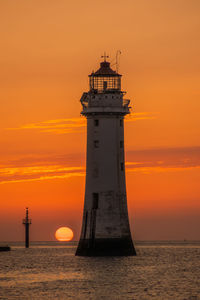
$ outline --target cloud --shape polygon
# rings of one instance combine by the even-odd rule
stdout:
[[[67,133],[73,133],[80,132],[85,126],[86,128],[86,122],[85,118],[74,118],[60,119],[50,120],[34,123],[26,124],[16,128],[8,128],[8,130],[38,130],[41,132],[48,132],[60,134]]]
[[[126,117],[125,121],[128,122],[132,122],[140,120],[150,120],[155,119],[157,118],[159,113],[157,112],[134,112],[136,113],[132,113]]]
[[[53,165],[49,166],[41,166],[9,167],[1,167],[0,170],[0,184],[11,183],[27,182],[34,181],[38,181],[54,179],[67,179],[65,178],[84,176],[85,174],[85,168],[80,166],[71,167],[67,167],[58,165]]]
[[[86,120],[83,116],[79,118],[75,118],[59,119],[50,120],[39,122],[27,124],[21,126],[16,128],[6,128],[9,130],[36,130],[45,133],[52,133],[59,134],[74,133],[83,132],[86,126]],[[141,112],[137,113],[132,113],[126,117],[126,122],[131,122],[139,120],[147,120],[154,119],[157,117],[158,113],[148,112]]]
[[[171,166],[173,167],[168,167],[164,165],[162,167],[158,166],[148,167],[150,166],[145,167],[141,167],[141,165],[139,168],[135,167],[132,167],[132,168],[129,166],[126,171],[127,171],[127,173],[133,172],[137,172],[145,174],[158,173],[175,172],[181,171],[188,170],[200,169],[200,166],[182,167],[184,166],[179,167]]]
[[[150,149],[130,151],[127,152],[127,158],[128,162],[126,163],[127,169],[126,167],[127,172],[139,172],[147,174],[154,172],[160,173],[163,172],[171,172],[189,170],[200,169],[200,147],[178,147],[176,148],[164,148]]]
[[[76,177],[85,176],[85,158],[83,158],[83,154],[62,155],[57,155],[53,156],[49,155],[29,155],[13,160],[7,162],[7,164],[0,164],[0,184],[36,181],[40,181],[58,179],[66,179],[72,177]],[[169,172],[179,172],[193,170],[200,170],[200,147],[185,147],[181,148],[172,148],[152,149],[129,151],[127,152],[126,173],[136,173],[147,174]]]

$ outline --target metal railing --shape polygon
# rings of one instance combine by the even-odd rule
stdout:
[[[123,99],[123,105],[124,107],[128,107],[130,102],[130,100],[128,99]]]

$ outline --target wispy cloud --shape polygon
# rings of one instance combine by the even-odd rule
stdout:
[[[69,118],[65,119],[60,119],[50,120],[34,123],[26,124],[16,128],[8,128],[8,130],[38,130],[41,132],[48,132],[60,134],[69,133],[74,133],[79,132],[86,126],[86,122],[85,118]]]
[[[22,126],[14,128],[6,128],[9,130],[36,130],[45,133],[52,133],[59,134],[74,133],[83,132],[83,131],[86,126],[86,120],[83,116],[79,118],[75,118],[59,119],[50,120],[39,122],[22,125]],[[125,122],[131,122],[139,120],[147,120],[154,119],[157,117],[158,113],[148,112],[139,112],[137,113],[133,113],[128,116],[125,120],[127,121]]]
[[[127,158],[128,162],[126,163],[126,167],[127,172],[138,172],[148,174],[153,173],[172,172],[176,172],[180,171],[200,169],[200,147],[181,147],[177,148],[161,148],[141,150],[129,151],[127,153]]]
[[[9,162],[5,165],[5,163],[0,164],[0,184],[50,180],[61,179],[66,179],[72,177],[76,177],[85,176],[85,163],[82,154],[76,154],[74,155],[70,155],[46,156],[42,155],[32,156],[29,155]],[[187,147],[189,148],[153,149],[130,151],[127,153],[126,172],[129,173],[134,173],[147,174],[169,172],[178,172],[194,170],[200,170],[200,147]]]
[[[164,164],[162,165],[164,166],[159,166],[159,164],[157,161],[157,165],[151,166],[145,166],[145,164],[140,164],[138,168],[136,165],[138,164],[134,163],[131,163],[127,165],[126,164],[127,168],[126,171],[128,172],[126,173],[135,172],[146,174],[158,173],[175,172],[186,171],[190,170],[199,169],[200,171],[200,165],[198,166],[174,166],[176,165],[171,166],[171,167]]]
[[[125,121],[128,122],[132,122],[140,120],[149,120],[156,119],[158,117],[159,113],[160,112],[134,112],[136,113],[132,113],[126,117]]]
[[[40,181],[54,179],[65,179],[71,177],[73,177],[84,176],[85,172],[85,168],[80,166],[72,167],[68,167],[57,165],[53,165],[49,166],[40,166],[18,167],[0,167],[0,184],[11,183],[27,182],[34,181]]]

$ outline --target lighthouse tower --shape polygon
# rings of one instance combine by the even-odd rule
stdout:
[[[110,64],[104,55],[104,61],[100,63],[100,68],[89,76],[89,82],[90,88],[88,92],[84,92],[81,98],[82,110],[81,114],[87,118],[87,156],[85,196],[84,208],[81,235],[76,254],[80,256],[121,256],[136,255],[135,249],[132,240],[130,231],[127,207],[124,152],[124,116],[130,113],[129,100],[124,99],[124,93],[121,89],[121,75],[111,69]]]

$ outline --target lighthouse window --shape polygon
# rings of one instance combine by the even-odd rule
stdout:
[[[96,119],[94,121],[94,126],[97,126],[95,127],[99,126],[99,121],[100,120]]]
[[[123,148],[123,141],[120,141],[120,148]]]
[[[123,121],[124,120],[120,119],[120,127],[124,126],[123,125]]]
[[[94,140],[94,148],[99,148],[99,141],[98,140]]]
[[[93,199],[92,208],[94,209],[98,209],[99,194],[97,193],[93,193]]]
[[[121,171],[125,170],[124,169],[124,163],[121,163]]]

